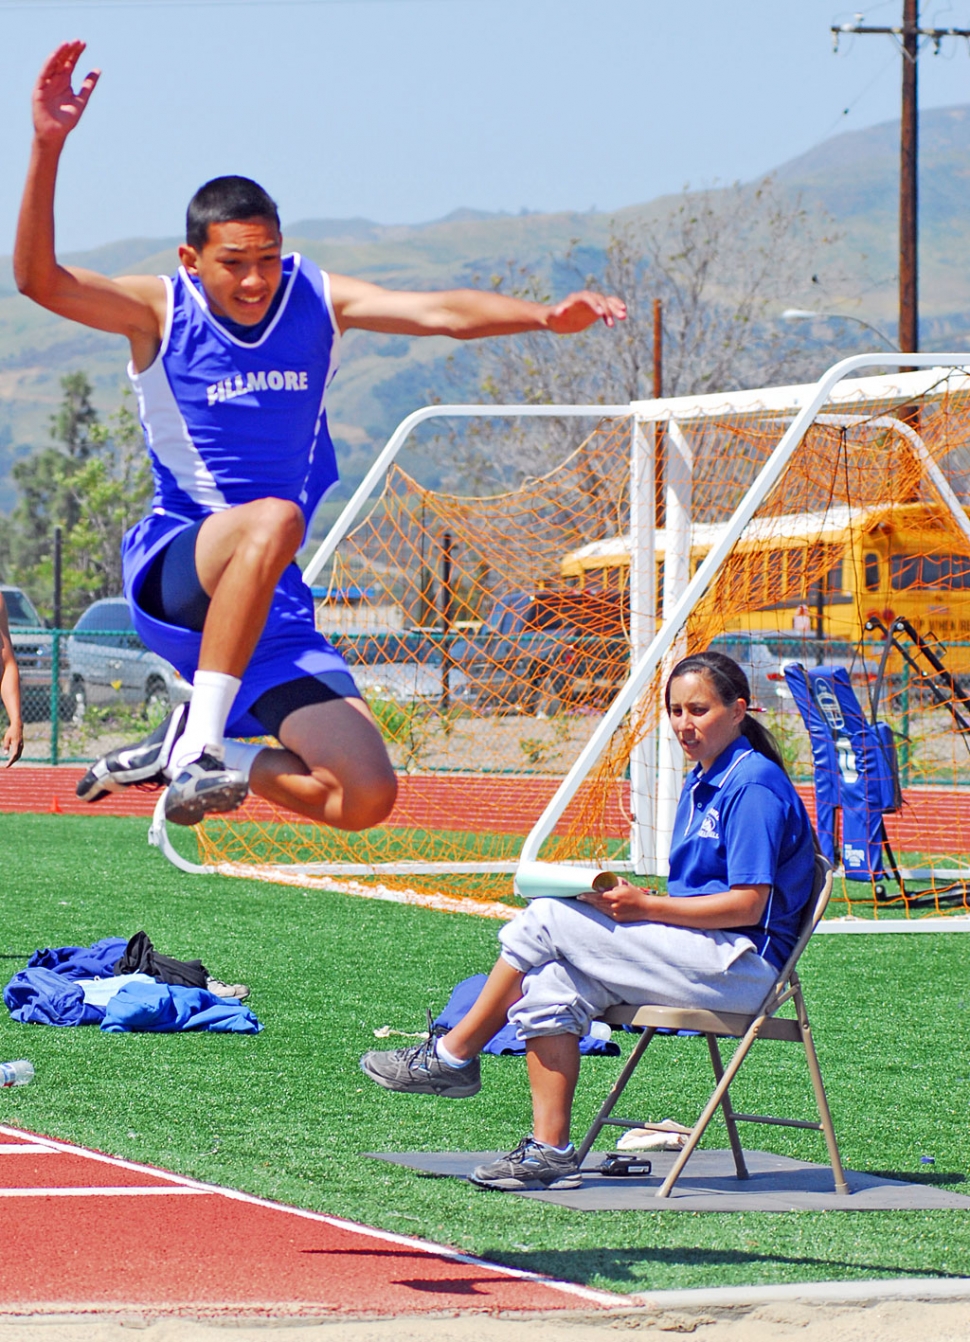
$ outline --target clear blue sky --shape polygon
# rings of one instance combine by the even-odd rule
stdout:
[[[830,0],[284,0],[99,0],[0,0],[0,163],[0,253],[9,252],[29,138],[29,91],[40,63],[61,38],[83,36],[104,77],[65,157],[58,213],[59,242],[67,250],[136,235],[178,234],[186,200],[201,181],[227,171],[259,178],[279,201],[283,218],[364,216],[384,223],[429,221],[463,205],[489,210],[613,209],[692,185],[752,178],[843,129],[858,128],[898,116],[900,60],[887,37],[849,38],[833,56],[828,25],[856,12]],[[949,41],[938,58],[928,52],[920,61],[921,106],[970,103],[970,56],[965,42]],[[970,27],[970,0],[923,0],[923,22]],[[862,8],[869,23],[899,22],[903,0],[882,0]]]

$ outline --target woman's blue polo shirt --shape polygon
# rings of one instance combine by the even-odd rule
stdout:
[[[759,754],[742,735],[719,756],[705,774],[698,764],[687,778],[677,808],[670,860],[669,895],[683,897],[721,892],[737,885],[770,885],[769,897],[760,922],[756,926],[730,929],[748,935],[763,958],[781,969],[797,940],[802,911],[811,894],[814,874],[814,847],[810,819],[789,778],[777,764]]]

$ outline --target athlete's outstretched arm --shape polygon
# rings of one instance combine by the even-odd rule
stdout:
[[[33,92],[34,140],[18,225],[14,254],[14,273],[19,290],[46,308],[88,326],[128,336],[137,367],[150,363],[158,346],[165,301],[164,284],[156,277],[140,276],[114,280],[90,271],[61,266],[55,257],[54,200],[58,164],[66,138],[77,125],[100,75],[96,70],[88,74],[75,94],[71,80],[85,43],[76,41],[62,44],[47,60]]]
[[[427,293],[388,290],[376,285],[339,275],[331,275],[331,296],[340,330],[356,328],[406,335],[447,335],[462,340],[545,329],[561,335],[579,332],[601,319],[608,327],[627,316],[623,300],[589,291],[573,293],[556,305],[548,305],[483,291],[466,289]]]

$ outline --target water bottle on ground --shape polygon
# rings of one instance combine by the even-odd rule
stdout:
[[[31,1081],[35,1074],[33,1065],[28,1060],[17,1060],[12,1062],[0,1063],[0,1087],[11,1087],[24,1085]]]

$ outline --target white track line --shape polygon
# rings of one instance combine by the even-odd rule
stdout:
[[[49,1145],[38,1143],[27,1143],[12,1142],[8,1143],[0,1143],[0,1155],[15,1154],[59,1154]]]
[[[89,1197],[93,1196],[134,1197],[158,1195],[171,1196],[196,1196],[205,1195],[209,1190],[191,1188],[160,1186],[135,1186],[129,1185],[107,1186],[50,1187],[30,1187],[0,1188],[0,1198],[41,1197]]]
[[[440,1244],[380,1230],[342,1219],[270,1201],[240,1191],[201,1182],[160,1169],[114,1157],[0,1124],[0,1134],[15,1138],[27,1136],[46,1143],[55,1151],[77,1156],[160,1179],[187,1190],[220,1195],[228,1199],[328,1225],[336,1229],[478,1268],[508,1278],[534,1282],[556,1291],[613,1309],[635,1303],[627,1296],[595,1290],[526,1270],[493,1263]]]

